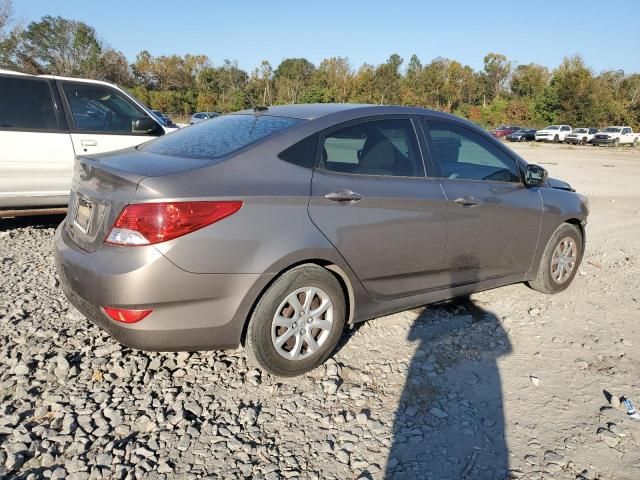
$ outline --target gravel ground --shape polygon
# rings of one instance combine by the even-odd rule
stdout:
[[[241,351],[185,353],[146,353],[122,347],[87,321],[65,300],[57,285],[50,244],[58,218],[34,218],[0,222],[0,478],[54,479],[125,478],[278,478],[577,479],[640,479],[640,422],[627,417],[617,406],[619,396],[631,397],[640,407],[640,324],[640,187],[640,151],[531,145],[515,145],[527,160],[544,164],[553,175],[567,180],[591,198],[587,253],[579,275],[570,290],[550,298],[518,284],[440,305],[409,311],[368,322],[347,333],[332,360],[304,377],[283,381],[249,367]]]

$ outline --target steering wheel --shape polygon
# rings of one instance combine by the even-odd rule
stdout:
[[[108,130],[111,128],[113,120],[113,113],[114,112],[110,111],[106,113],[105,120],[104,119],[103,126],[104,130]]]

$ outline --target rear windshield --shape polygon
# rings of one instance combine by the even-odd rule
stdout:
[[[264,138],[303,122],[304,120],[294,118],[267,116],[249,115],[236,115],[218,116],[208,121],[196,124],[179,130],[138,147],[142,151],[164,155],[197,159],[217,159],[228,155]]]

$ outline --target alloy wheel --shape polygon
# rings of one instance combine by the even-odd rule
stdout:
[[[551,275],[554,281],[558,284],[563,284],[569,279],[576,265],[577,257],[577,246],[574,240],[570,237],[565,237],[559,242],[554,251],[551,260]]]
[[[271,335],[272,343],[278,354],[288,360],[302,360],[317,352],[327,340],[332,329],[334,317],[334,307],[328,294],[320,288],[314,287],[303,287],[291,292],[280,304],[273,318],[271,328]]]

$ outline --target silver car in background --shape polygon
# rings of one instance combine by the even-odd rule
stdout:
[[[347,325],[414,307],[517,282],[527,282],[535,289],[550,294],[566,289],[576,274],[584,251],[588,202],[564,182],[548,179],[544,168],[529,164],[499,141],[467,121],[448,114],[417,108],[344,104],[282,106],[221,116],[129,150],[77,158],[68,215],[55,234],[56,263],[61,285],[71,302],[84,314],[123,343],[136,348],[166,351],[245,347],[249,359],[270,373],[285,376],[299,375],[319,365],[331,354]]]
[[[191,125],[219,116],[220,114],[216,112],[198,112],[193,115],[192,116],[189,122],[190,126]]]

